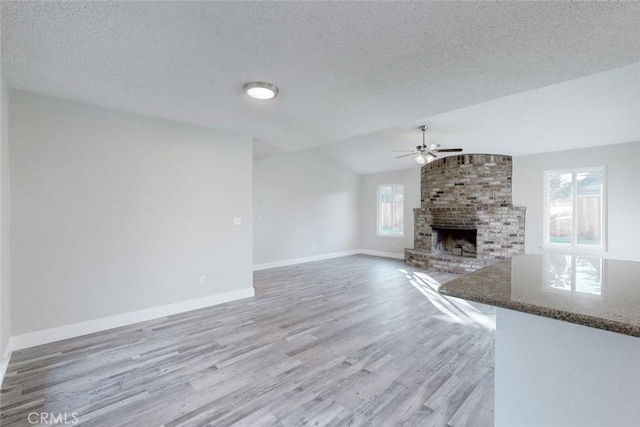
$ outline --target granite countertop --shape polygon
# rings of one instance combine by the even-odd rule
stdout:
[[[551,318],[628,335],[640,338],[640,262],[613,260],[584,255],[544,254],[515,256],[456,279],[438,288],[441,294]]]

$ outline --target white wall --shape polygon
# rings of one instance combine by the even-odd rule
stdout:
[[[254,263],[259,264],[359,249],[360,241],[360,176],[316,149],[309,149],[259,160],[254,163]]]
[[[18,91],[11,91],[10,116],[12,311],[12,331],[15,335],[252,287],[252,232],[251,213],[252,157],[250,141],[237,140],[214,131]],[[232,217],[243,217],[242,225],[234,227]],[[208,277],[205,285],[200,284],[200,276]]]
[[[391,253],[404,254],[404,248],[413,248],[414,242],[414,223],[413,208],[420,208],[421,200],[420,189],[421,169],[417,164],[412,169],[401,171],[362,175],[362,220],[361,224],[362,232],[362,248],[368,250]],[[377,235],[377,187],[384,184],[404,184],[405,193],[404,216],[405,232],[403,238]]]
[[[512,310],[496,308],[495,354],[495,412],[494,427],[526,427],[559,426],[566,427],[637,426],[640,415],[640,338]]]
[[[525,239],[525,253],[538,253],[542,252],[543,232],[543,171],[548,170],[601,166],[607,166],[607,179],[606,186],[607,204],[608,248],[606,256],[612,258],[640,261],[640,142],[549,153],[535,155],[514,157],[513,178],[513,204],[527,207]]]
[[[8,350],[9,340],[11,333],[11,306],[10,283],[10,266],[9,261],[10,257],[9,244],[9,162],[8,127],[9,105],[9,91],[4,81],[0,76],[0,191],[0,361],[6,356]],[[0,378],[2,378],[2,364],[0,363]]]

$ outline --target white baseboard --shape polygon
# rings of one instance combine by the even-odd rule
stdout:
[[[361,249],[359,253],[368,255],[377,256],[398,259],[404,259],[404,254],[403,254],[388,252],[377,251],[373,250]]]
[[[11,353],[9,350],[8,355],[8,356],[1,358],[0,359],[0,387],[1,389],[2,385],[8,366]]]
[[[236,291],[213,295],[166,305],[87,321],[39,331],[24,334],[11,337],[9,346],[12,351],[18,350],[102,331],[184,312],[216,305],[240,299],[252,297],[255,295],[253,287]]]
[[[24,334],[13,336],[10,340],[8,354],[14,351],[111,329],[184,312],[211,306],[254,296],[254,287],[236,291],[199,298],[166,305],[87,321]],[[254,271],[286,266],[353,255],[362,254],[399,259],[404,259],[404,254],[359,249],[285,260],[254,265]],[[0,358],[0,382],[3,377],[10,357]]]
[[[256,271],[287,266],[335,258],[360,254],[370,255],[398,259],[404,259],[404,254],[378,251],[363,249],[357,249],[359,250],[354,250],[331,253],[307,257],[296,258],[272,262],[257,264],[253,265],[253,270]]]
[[[307,257],[297,258],[278,261],[258,264],[253,265],[253,270],[256,271],[292,265],[335,258],[359,254],[361,250],[351,250],[349,251],[344,251],[324,254]]]

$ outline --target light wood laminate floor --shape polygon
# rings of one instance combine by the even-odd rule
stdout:
[[[360,255],[255,272],[256,297],[15,352],[2,386],[0,426],[28,426],[27,415],[32,412],[76,413],[81,426],[261,426],[340,425],[487,426],[493,425],[493,339],[494,311],[489,307],[441,297],[435,289],[456,275],[416,270],[398,260]]]

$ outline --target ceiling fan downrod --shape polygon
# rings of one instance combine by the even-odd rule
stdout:
[[[421,152],[422,151],[426,149],[426,130],[429,128],[425,125],[421,125],[420,128],[422,131],[422,137],[423,141],[422,148]]]

